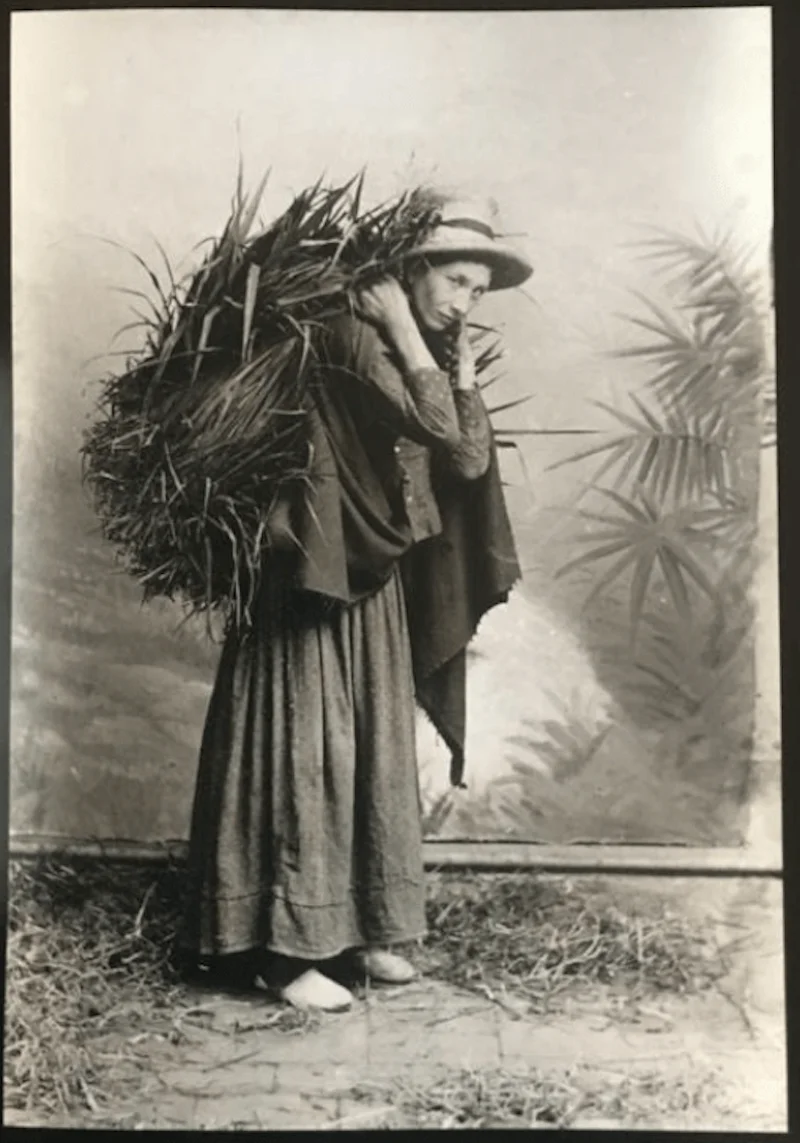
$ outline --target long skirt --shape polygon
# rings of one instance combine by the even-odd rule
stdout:
[[[414,694],[406,614],[400,576],[396,573],[378,592],[348,607],[309,608],[277,582],[266,586],[251,634],[231,637],[224,644],[204,729],[191,822],[188,891],[180,945],[198,958],[260,949],[307,960],[323,960],[355,947],[408,941],[425,935],[424,886],[419,785],[416,758]]]

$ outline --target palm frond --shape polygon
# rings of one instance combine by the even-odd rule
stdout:
[[[752,628],[752,608],[741,602],[734,607],[719,593],[712,603],[710,622],[676,624],[665,614],[649,611],[643,615],[639,651],[635,660],[636,674],[629,684],[632,694],[648,714],[683,734],[688,726],[703,727],[706,733],[724,737],[746,711],[746,704],[741,703],[741,680],[749,650],[749,640]]]
[[[648,316],[632,315],[628,320],[658,340],[617,350],[614,355],[638,360],[655,368],[647,382],[662,405],[682,409],[686,415],[701,415],[711,407],[723,407],[732,418],[754,416],[753,402],[764,385],[767,374],[756,277],[747,264],[748,251],[736,248],[730,235],[692,240],[665,232],[643,244],[647,257],[656,259],[668,272],[672,287],[680,287],[682,298],[672,315],[642,294],[635,294]]]
[[[556,573],[560,577],[613,556],[617,557],[611,567],[595,582],[584,602],[585,608],[631,568],[630,603],[631,637],[634,642],[644,608],[647,589],[657,567],[678,615],[686,621],[691,615],[691,584],[712,600],[716,595],[716,586],[691,548],[692,526],[698,526],[697,509],[685,506],[679,511],[663,512],[652,496],[640,488],[634,501],[612,489],[595,490],[610,498],[623,514],[600,518],[604,528],[580,539],[585,543],[594,543],[593,547],[563,564]]]
[[[729,486],[729,435],[727,423],[720,409],[710,409],[703,416],[688,415],[680,408],[657,409],[650,407],[634,394],[631,398],[640,414],[638,418],[600,402],[594,404],[632,431],[564,458],[547,467],[552,470],[605,454],[607,458],[591,477],[594,484],[610,470],[616,469],[613,482],[616,489],[623,488],[632,474],[636,483],[663,499],[670,499],[674,504],[712,494],[723,498]]]

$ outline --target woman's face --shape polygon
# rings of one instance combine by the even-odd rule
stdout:
[[[491,285],[491,271],[485,264],[468,261],[452,261],[439,264],[426,263],[411,270],[409,274],[409,287],[417,317],[426,328],[432,331],[443,331],[467,317]]]

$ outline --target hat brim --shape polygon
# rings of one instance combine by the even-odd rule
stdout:
[[[488,265],[491,272],[490,291],[517,287],[526,281],[533,273],[533,267],[520,253],[494,239],[456,227],[449,231],[443,227],[408,253],[407,258],[431,256],[456,260],[472,260]]]

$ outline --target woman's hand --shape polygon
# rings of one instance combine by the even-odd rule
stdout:
[[[456,358],[455,381],[455,388],[459,390],[472,390],[476,384],[476,369],[474,352],[468,336],[466,321],[462,320],[459,325],[455,348]]]
[[[411,325],[417,327],[407,297],[397,278],[387,276],[359,293],[357,300],[357,309],[361,315],[395,340],[407,332]]]

